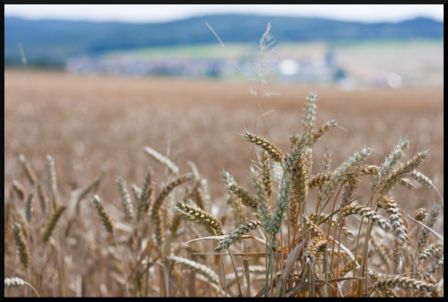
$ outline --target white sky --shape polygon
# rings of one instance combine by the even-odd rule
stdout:
[[[253,13],[269,15],[306,16],[326,17],[343,20],[351,20],[368,22],[383,21],[397,21],[418,16],[432,17],[443,22],[443,5],[199,5],[194,5],[5,5],[5,16],[18,16],[36,19],[43,18],[51,18],[84,20],[140,22],[157,22],[168,21],[186,17],[211,13]]]

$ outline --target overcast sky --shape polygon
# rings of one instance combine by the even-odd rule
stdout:
[[[271,15],[309,16],[326,17],[343,20],[352,20],[368,22],[383,21],[398,21],[418,16],[425,16],[434,18],[443,21],[443,5],[5,5],[5,16],[18,16],[36,19],[43,18],[51,18],[84,20],[140,22],[161,22],[210,13],[253,13]]]

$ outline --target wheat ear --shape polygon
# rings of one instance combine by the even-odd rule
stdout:
[[[268,199],[271,195],[273,187],[272,182],[272,175],[271,166],[269,158],[269,155],[265,150],[262,154],[261,158],[262,170],[262,180],[266,195]]]
[[[235,217],[235,227],[239,226],[237,225],[243,224],[246,219],[246,212],[244,207],[242,203],[239,198],[239,197],[232,195],[234,194],[229,194],[229,195],[227,199],[227,203],[232,209],[233,216]]]
[[[400,276],[379,276],[377,281],[376,281],[373,288],[384,289],[388,289],[396,287],[407,289],[413,289],[421,291],[434,291],[435,285],[424,281]]]
[[[46,213],[47,201],[47,196],[43,186],[41,184],[37,184],[37,193],[40,206],[42,214],[44,214]]]
[[[378,186],[381,193],[386,194],[395,184],[397,182],[406,174],[411,172],[417,168],[423,161],[427,157],[427,152],[419,152],[404,164],[401,164],[395,169],[386,177],[385,177],[380,181]]]
[[[14,287],[18,287],[25,286],[26,284],[26,282],[24,280],[17,277],[11,277],[9,278],[4,278],[4,287],[7,288]]]
[[[46,167],[47,175],[47,182],[48,192],[50,193],[50,197],[53,204],[53,207],[56,208],[57,202],[57,193],[58,189],[57,184],[57,176],[55,166],[55,162],[52,156],[48,155],[47,156],[47,163]]]
[[[17,180],[13,180],[12,184],[12,188],[14,192],[15,192],[19,199],[23,200],[25,197],[25,191],[22,185]]]
[[[34,209],[33,204],[33,200],[34,196],[33,192],[30,192],[27,197],[25,206],[25,210],[26,218],[29,224],[31,222],[33,214]]]
[[[430,245],[418,255],[419,260],[423,260],[427,259],[433,255],[438,255],[442,254],[443,250],[441,249],[443,248],[441,244],[437,243],[434,243]]]
[[[304,109],[305,113],[305,117],[303,121],[303,135],[304,143],[309,146],[313,145],[312,144],[313,139],[314,135],[313,136],[314,127],[316,116],[316,109],[317,95],[315,92],[311,92],[307,95]]]
[[[178,175],[179,173],[179,168],[168,158],[152,148],[151,148],[147,146],[147,147],[144,148],[145,153],[154,159],[161,164],[168,168],[173,174]]]
[[[364,205],[350,205],[346,207],[345,207],[341,210],[341,214],[342,216],[346,216],[354,214],[370,219],[375,223],[379,225],[383,229],[387,230],[391,229],[389,224],[384,217],[381,216],[377,213],[371,208]]]
[[[427,217],[429,213],[427,209],[425,208],[420,208],[414,211],[414,216],[415,220],[420,221],[424,221]]]
[[[331,176],[331,174],[327,172],[328,173],[320,173],[313,176],[309,181],[308,185],[310,189],[313,188],[320,186],[322,186],[325,182],[329,180]]]
[[[211,235],[222,235],[222,226],[221,222],[211,215],[198,207],[194,205],[194,204],[191,200],[189,204],[179,201],[175,203],[174,211],[178,214],[183,216],[187,219],[191,221],[195,222],[204,226]]]
[[[271,223],[271,215],[270,215],[268,206],[266,200],[266,195],[259,181],[256,173],[254,169],[251,167],[250,171],[252,176],[253,184],[255,189],[257,200],[257,206],[258,212],[262,225],[265,230],[269,230]]]
[[[329,121],[328,121],[317,129],[313,134],[312,140],[312,144],[315,144],[317,140],[330,130],[332,128],[338,125],[336,121],[335,120],[331,120]]]
[[[382,199],[379,201],[378,206],[385,209],[388,215],[390,223],[392,226],[398,239],[403,243],[408,241],[408,232],[405,221],[399,208],[396,202],[389,196],[382,196]]]
[[[151,212],[151,218],[155,228],[154,230],[157,243],[160,245],[162,241],[162,233],[160,217],[159,211],[162,204],[165,199],[174,188],[194,178],[193,174],[186,174],[175,179],[166,185],[159,194],[154,202]]]
[[[56,209],[51,217],[47,226],[44,232],[43,237],[43,242],[48,242],[61,216],[66,209],[68,207],[64,206],[61,206]]]
[[[37,180],[36,174],[30,163],[29,163],[26,158],[23,154],[19,156],[19,160],[22,166],[26,176],[31,185],[33,186],[36,184]]]
[[[229,234],[225,236],[225,238],[219,241],[218,245],[215,250],[219,252],[223,250],[224,249],[226,249],[235,242],[239,240],[244,235],[257,228],[260,224],[260,222],[256,220],[250,220],[250,221],[246,223],[239,226]]]
[[[99,176],[92,182],[89,184],[80,192],[78,197],[77,200],[78,205],[80,201],[84,199],[89,193],[93,192],[95,193],[98,189],[104,176],[105,176],[105,172],[101,172]]]
[[[283,153],[280,148],[275,145],[266,139],[246,131],[243,135],[248,141],[264,149],[270,155],[272,159],[278,162],[282,162],[284,157]]]
[[[436,204],[435,204],[424,221],[424,224],[429,227],[432,228],[435,224],[440,214],[441,208],[440,210],[440,205]],[[422,249],[425,245],[430,231],[426,228],[421,228],[421,229],[418,235],[418,251],[421,251]]]
[[[114,231],[113,223],[112,222],[110,217],[106,212],[104,207],[99,196],[98,195],[94,195],[92,201],[97,211],[97,213],[100,218],[102,223],[106,230],[109,234],[113,235]]]
[[[139,199],[137,210],[137,221],[141,221],[140,220],[145,211],[150,205],[150,198],[153,189],[151,185],[152,176],[152,172],[148,169],[145,174],[143,186],[142,188],[142,192]]]
[[[254,197],[248,192],[237,184],[233,177],[226,171],[224,171],[223,174],[228,190],[236,196],[240,198],[241,202],[245,205],[254,209],[257,209],[257,201],[255,197]]]
[[[353,168],[360,164],[365,158],[371,154],[372,149],[368,148],[364,148],[360,151],[355,153],[348,159],[344,162],[331,174],[331,178],[325,183],[322,189],[321,200],[326,201],[335,190],[336,186],[344,180],[346,176],[348,171]],[[323,204],[325,207],[325,202]]]
[[[167,258],[174,262],[185,266],[191,269],[207,278],[211,283],[219,286],[219,278],[218,276],[213,270],[206,266],[197,262],[181,257],[175,256],[171,256]]]
[[[310,241],[307,244],[303,255],[304,259],[307,264],[313,264],[315,260],[319,253],[323,251],[327,246],[328,242],[325,238],[326,237],[317,236],[319,237],[315,237]]]
[[[16,287],[27,286],[31,288],[36,295],[36,296],[40,297],[40,296],[36,289],[29,283],[20,278],[16,277],[10,277],[8,278],[4,278],[4,288],[9,288]]]
[[[417,180],[420,184],[433,190],[438,194],[441,199],[442,199],[441,193],[440,192],[430,178],[425,175],[422,172],[415,170],[410,173],[410,174],[413,178]]]
[[[405,138],[400,138],[400,139],[398,143],[394,148],[390,154],[384,160],[379,168],[379,172],[377,177],[375,177],[373,182],[375,187],[378,183],[378,182],[386,177],[398,163],[400,159],[408,148],[409,146],[409,141]]]
[[[25,236],[22,230],[22,228],[20,224],[14,221],[13,226],[13,232],[15,243],[16,244],[20,260],[20,261],[25,268],[27,268],[29,263],[30,255],[28,245],[25,239]]]

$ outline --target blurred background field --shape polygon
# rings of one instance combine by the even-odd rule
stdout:
[[[323,141],[317,144],[316,163],[327,149],[334,153],[334,168],[354,152],[365,146],[375,148],[373,159],[376,165],[391,151],[402,135],[411,140],[411,154],[419,150],[430,148],[431,155],[421,169],[434,180],[439,189],[443,191],[443,88],[371,89],[343,91],[334,87],[327,87],[269,84],[262,86],[262,92],[276,92],[273,96],[257,98],[249,93],[250,83],[222,83],[217,81],[156,78],[125,78],[113,76],[71,75],[58,72],[29,72],[13,70],[5,73],[5,168],[6,183],[23,177],[18,157],[23,152],[43,173],[46,153],[55,157],[62,187],[68,190],[84,187],[104,169],[107,173],[104,186],[113,190],[101,192],[107,198],[117,198],[114,183],[115,176],[120,175],[136,182],[142,178],[147,166],[160,169],[143,151],[143,147],[148,145],[168,155],[185,168],[188,159],[194,161],[210,183],[213,196],[222,197],[225,191],[221,174],[224,169],[231,171],[241,182],[249,185],[248,168],[255,156],[255,149],[240,136],[244,130],[250,130],[271,140],[286,150],[289,145],[288,137],[295,131],[301,132],[302,107],[307,93],[311,90],[317,91],[319,96],[317,126],[330,119],[336,119],[347,131],[337,128],[332,130]],[[413,199],[405,201],[415,209],[419,204],[428,202],[426,190],[422,189],[420,194],[405,195]]]

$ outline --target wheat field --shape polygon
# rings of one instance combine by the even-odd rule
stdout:
[[[265,84],[256,87],[258,96],[251,95],[252,83],[160,78],[127,78],[17,70],[5,70],[5,217],[5,296],[286,296],[290,297],[443,296],[443,87],[409,88],[397,90],[369,89],[342,91],[335,87]]]

